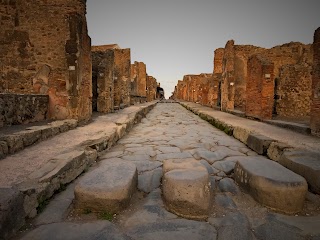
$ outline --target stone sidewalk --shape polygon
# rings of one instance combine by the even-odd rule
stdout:
[[[308,192],[305,179],[264,156],[259,155],[244,144],[212,126],[208,123],[176,103],[159,104],[137,125],[112,148],[99,156],[97,163],[53,199],[40,215],[31,222],[15,239],[139,239],[161,240],[165,239],[186,240],[190,239],[247,240],[262,240],[266,239],[285,240],[294,239],[315,240],[320,238],[320,195]],[[270,206],[269,195],[260,194],[264,189],[268,189],[273,198]],[[285,214],[279,212],[295,212]],[[280,204],[272,205],[275,201]]]
[[[42,126],[37,126],[12,134],[4,134],[4,137],[14,136],[16,141],[11,146],[15,146],[17,141],[24,141],[28,135],[30,139],[38,136],[40,139],[33,141],[31,146],[7,156],[0,161],[0,234],[4,236],[15,230],[20,228],[24,223],[25,218],[32,218],[37,214],[37,210],[57,191],[63,189],[65,185],[72,181],[95,162],[99,153],[110,148],[150,111],[157,104],[155,102],[131,106],[112,114],[99,115],[93,118],[90,123],[85,125],[76,127],[77,124],[75,120],[58,121]]]

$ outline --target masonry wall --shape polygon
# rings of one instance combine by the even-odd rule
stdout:
[[[224,48],[219,48],[214,51],[214,68],[213,73],[217,74],[222,73],[223,69],[222,70],[223,62],[224,52]]]
[[[55,119],[76,118],[80,120],[85,120],[91,117],[91,74],[90,39],[87,33],[86,15],[86,0],[57,0],[53,1],[37,0],[2,0],[0,4],[0,13],[1,17],[0,24],[0,68],[1,72],[0,85],[0,92],[23,94],[44,94],[49,96],[48,118]]]
[[[155,78],[151,76],[148,76],[147,79],[147,100],[148,102],[152,101],[156,99],[157,86],[157,82]]]
[[[0,93],[0,127],[5,126],[13,125],[30,123],[45,120],[47,115],[49,98],[48,99],[48,95],[39,95],[20,94]]]
[[[293,118],[306,117],[310,116],[311,97],[312,87],[312,66],[299,64],[292,65],[286,65],[280,68],[279,77],[278,77],[275,90],[276,90],[276,101],[275,110],[274,114],[285,117]]]
[[[113,75],[114,61],[114,50],[109,50],[93,47],[92,48],[92,91],[93,95],[92,106],[93,110],[104,113],[109,113],[114,111],[114,79]]]
[[[320,28],[319,28],[315,31],[314,35],[313,52],[313,66],[312,87],[312,95],[311,114],[311,120],[310,125],[312,133],[312,134],[316,135],[320,137]]]
[[[130,49],[114,49],[114,106],[120,108],[120,106],[129,106],[130,104],[130,95],[131,87],[130,83],[131,59]]]
[[[139,62],[135,61],[131,66],[131,104],[133,104],[136,102],[145,102],[146,100],[147,95],[146,91],[147,85],[147,79],[146,66],[143,62]],[[138,100],[133,100],[136,99]]]
[[[272,62],[264,57],[260,55],[254,55],[248,59],[248,78],[246,87],[247,91],[246,115],[249,116],[261,119],[271,119],[272,117],[273,104],[274,90],[274,66]]]

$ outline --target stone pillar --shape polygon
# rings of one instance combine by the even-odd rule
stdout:
[[[86,12],[86,0],[57,0],[53,1],[37,0],[29,1],[17,0],[15,1],[0,1],[1,24],[0,35],[1,42],[0,61],[0,68],[2,75],[0,79],[0,92],[23,94],[42,94],[49,95],[48,118],[53,119],[75,118],[81,120],[86,120],[90,118],[92,110],[91,105],[91,41],[87,33]]]
[[[233,110],[234,108],[234,96],[230,95],[235,82],[234,75],[234,59],[235,55],[234,51],[234,42],[233,40],[229,40],[226,45],[225,47],[223,61],[222,73],[221,90],[221,110],[225,111],[228,110]]]
[[[130,82],[131,60],[130,49],[114,49],[114,105],[117,109],[123,106],[129,106],[130,104]]]
[[[246,115],[249,116],[261,119],[271,119],[272,115],[274,95],[274,64],[269,60],[259,55],[254,55],[248,59],[248,77],[246,89],[246,96],[247,94],[246,103]]]
[[[224,54],[224,48],[219,48],[214,51],[214,71],[213,71],[215,74],[222,73],[223,60]]]
[[[311,118],[310,125],[312,133],[313,134],[320,137],[320,28],[319,28],[315,31],[314,36],[313,50],[314,54],[313,70],[312,83],[312,95],[311,114]]]

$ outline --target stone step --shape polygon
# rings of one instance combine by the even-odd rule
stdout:
[[[180,216],[191,219],[205,219],[208,217],[211,200],[211,193],[210,180],[209,175],[207,169],[203,166],[195,168],[179,169],[169,171],[164,174],[163,179],[163,195],[165,204],[168,210]]]
[[[92,171],[87,173],[77,184],[75,188],[75,209],[88,210],[95,212],[104,212],[112,214],[117,213],[127,207],[133,194],[137,188],[137,182],[138,178],[136,164],[126,161],[120,161],[117,159],[108,159],[110,160],[105,160],[100,163],[99,167]]]
[[[238,161],[236,164],[234,173],[235,181],[251,195],[258,202],[274,210],[291,214],[301,211],[303,206],[308,188],[307,182],[304,178],[275,162],[265,159],[258,159],[256,160],[246,160]]]
[[[0,159],[1,159],[10,154],[13,154],[29,146],[47,139],[72,129],[76,128],[78,124],[77,120],[71,119],[56,121],[44,125],[28,126],[21,126],[17,127],[13,126],[7,127],[6,128],[0,136]],[[14,129],[17,128],[17,130]]]

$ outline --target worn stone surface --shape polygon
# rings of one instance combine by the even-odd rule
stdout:
[[[137,171],[136,167],[133,163],[109,159],[101,162],[99,167],[91,172],[87,173],[85,177],[81,179],[75,188],[75,205],[77,209],[89,209],[93,211],[101,212],[116,213],[127,207],[133,194],[136,190],[137,186]]]
[[[18,190],[10,188],[0,188],[0,235],[1,239],[7,239],[19,230],[25,223],[25,214],[23,204],[24,201],[23,196]]]
[[[311,152],[303,151],[295,150],[297,151],[285,151],[282,156],[279,162],[282,165],[294,172],[304,177],[307,181],[312,191],[316,192],[316,193],[320,194],[320,154]]]
[[[293,148],[287,144],[279,142],[272,142],[269,147],[267,151],[267,156],[272,160],[279,162],[281,158],[284,151],[288,151]]]
[[[146,193],[149,193],[154,190],[160,187],[162,175],[162,168],[156,168],[156,169],[149,171],[144,172],[138,175],[138,189]]]
[[[218,184],[218,186],[221,192],[229,192],[233,194],[235,194],[240,193],[240,189],[239,188],[231,178],[225,178],[221,180],[220,180]]]
[[[173,159],[169,160],[165,160],[163,164],[163,172],[164,174],[168,172],[173,170],[184,169],[204,170],[206,169],[202,164],[194,159]]]
[[[263,135],[258,134],[254,133],[251,133],[248,138],[247,141],[247,145],[253,150],[259,154],[262,154],[260,155],[266,154],[268,149],[270,145],[274,140],[270,138]]]
[[[154,223],[147,224],[130,229],[126,232],[129,236],[135,239],[158,240],[166,239],[189,240],[197,239],[200,240],[205,240],[209,239],[215,240],[217,233],[215,228],[204,222],[200,222],[182,219],[173,220],[165,221]]]
[[[164,174],[163,179],[163,194],[166,206],[169,210],[176,214],[187,218],[196,219],[204,219],[208,216],[210,204],[211,192],[209,176],[207,171],[204,167],[204,169],[183,169],[173,170],[168,172]]]
[[[53,240],[64,239],[68,240],[79,239],[109,239],[130,240],[131,238],[126,235],[119,230],[116,226],[108,221],[94,221],[96,222],[79,223],[65,222],[55,223],[47,225],[43,225],[30,232],[21,238],[23,240],[48,239]]]
[[[239,185],[245,189],[260,203],[276,210],[287,213],[294,213],[298,212],[302,209],[307,190],[307,184],[304,178],[294,173],[275,162],[266,159],[264,160],[260,159],[259,161],[244,160],[237,163],[235,169],[235,180]]]

